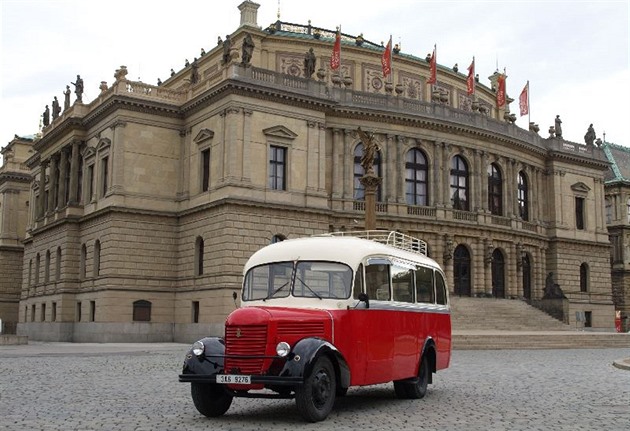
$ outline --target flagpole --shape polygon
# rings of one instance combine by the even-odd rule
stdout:
[[[390,44],[389,42],[390,49],[389,53],[390,69],[390,79],[392,83],[394,83],[393,64],[393,45],[392,36],[390,33]]]

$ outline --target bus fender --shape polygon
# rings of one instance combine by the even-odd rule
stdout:
[[[426,354],[429,361],[430,372],[429,377],[429,383],[432,383],[432,376],[436,371],[437,357],[436,359],[437,351],[435,341],[429,337],[425,341],[420,358],[421,360]]]
[[[192,345],[185,357],[182,375],[183,374],[213,375],[223,373],[224,365],[225,343],[222,337],[207,337],[200,340],[204,345],[204,353],[197,357],[192,351]]]
[[[339,386],[346,389],[350,386],[350,370],[346,360],[336,347],[327,341],[319,338],[306,338],[299,341],[295,344],[283,369],[280,376],[303,377],[309,375],[317,359],[323,355],[327,355],[331,360],[334,366],[337,379]]]

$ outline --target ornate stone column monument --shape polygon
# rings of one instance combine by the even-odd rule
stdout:
[[[373,134],[368,134],[362,131],[359,126],[357,132],[363,144],[363,153],[361,163],[364,170],[364,175],[359,179],[365,190],[365,230],[376,230],[376,191],[382,180],[375,174],[373,165],[378,146],[374,141]]]

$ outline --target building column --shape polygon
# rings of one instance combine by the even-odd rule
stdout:
[[[397,136],[396,143],[396,157],[393,174],[395,174],[395,183],[394,187],[395,193],[393,197],[397,203],[406,203],[404,185],[405,165],[405,161],[403,153],[404,148],[405,144],[406,138],[402,136]]]
[[[253,111],[249,109],[243,109],[244,118],[243,123],[242,157],[241,164],[241,181],[249,183],[251,182],[251,169],[252,165],[251,160],[251,148],[252,144],[251,137]]]
[[[63,208],[67,205],[66,194],[66,181],[68,166],[68,157],[65,149],[62,149],[60,153],[59,183],[57,203],[59,208]]]
[[[485,288],[486,284],[487,276],[485,269],[484,260],[484,244],[482,238],[477,238],[477,240],[471,245],[473,249],[473,267],[472,269],[474,277],[473,289],[472,290],[472,295],[475,296],[476,294],[485,292]]]
[[[49,161],[45,160],[40,162],[40,168],[39,198],[38,207],[38,218],[44,216],[46,209],[45,205],[46,199],[45,200],[46,184],[46,171]]]
[[[429,183],[429,200],[426,205],[437,207],[441,205],[442,187],[441,177],[442,161],[440,147],[434,140],[432,151],[433,157],[427,161],[429,170],[427,174]]]
[[[70,171],[70,177],[69,186],[70,190],[68,204],[70,205],[74,205],[78,204],[78,200],[77,195],[78,195],[79,175],[79,148],[80,142],[76,140],[72,142],[71,156]]]
[[[395,158],[396,150],[396,144],[397,136],[387,134],[386,139],[385,152],[381,151],[381,170],[380,175],[385,191],[384,196],[380,196],[383,202],[395,202],[396,198],[395,186],[396,182],[396,162]],[[383,163],[383,156],[385,159],[385,163]]]
[[[450,161],[449,159],[450,145],[446,143],[442,143],[442,179],[441,183],[443,184],[442,197],[442,202],[444,207],[449,208],[453,208],[450,199]]]
[[[354,131],[346,129],[343,132],[343,150],[341,156],[342,158],[341,163],[343,170],[342,169],[343,181],[343,189],[344,191],[343,196],[344,200],[354,200],[354,155],[352,143],[353,143],[353,135]]]
[[[342,131],[339,129],[332,129],[332,173],[331,194],[333,199],[338,199],[345,195],[345,183],[342,176],[343,161],[342,157],[343,151],[343,146]]]
[[[57,207],[57,198],[56,193],[59,181],[58,162],[58,155],[53,155],[50,160],[50,178],[51,180],[47,210],[50,213],[54,212]]]

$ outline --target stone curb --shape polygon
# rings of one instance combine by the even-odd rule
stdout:
[[[624,358],[613,361],[613,366],[614,366],[620,369],[630,371],[630,358]]]

